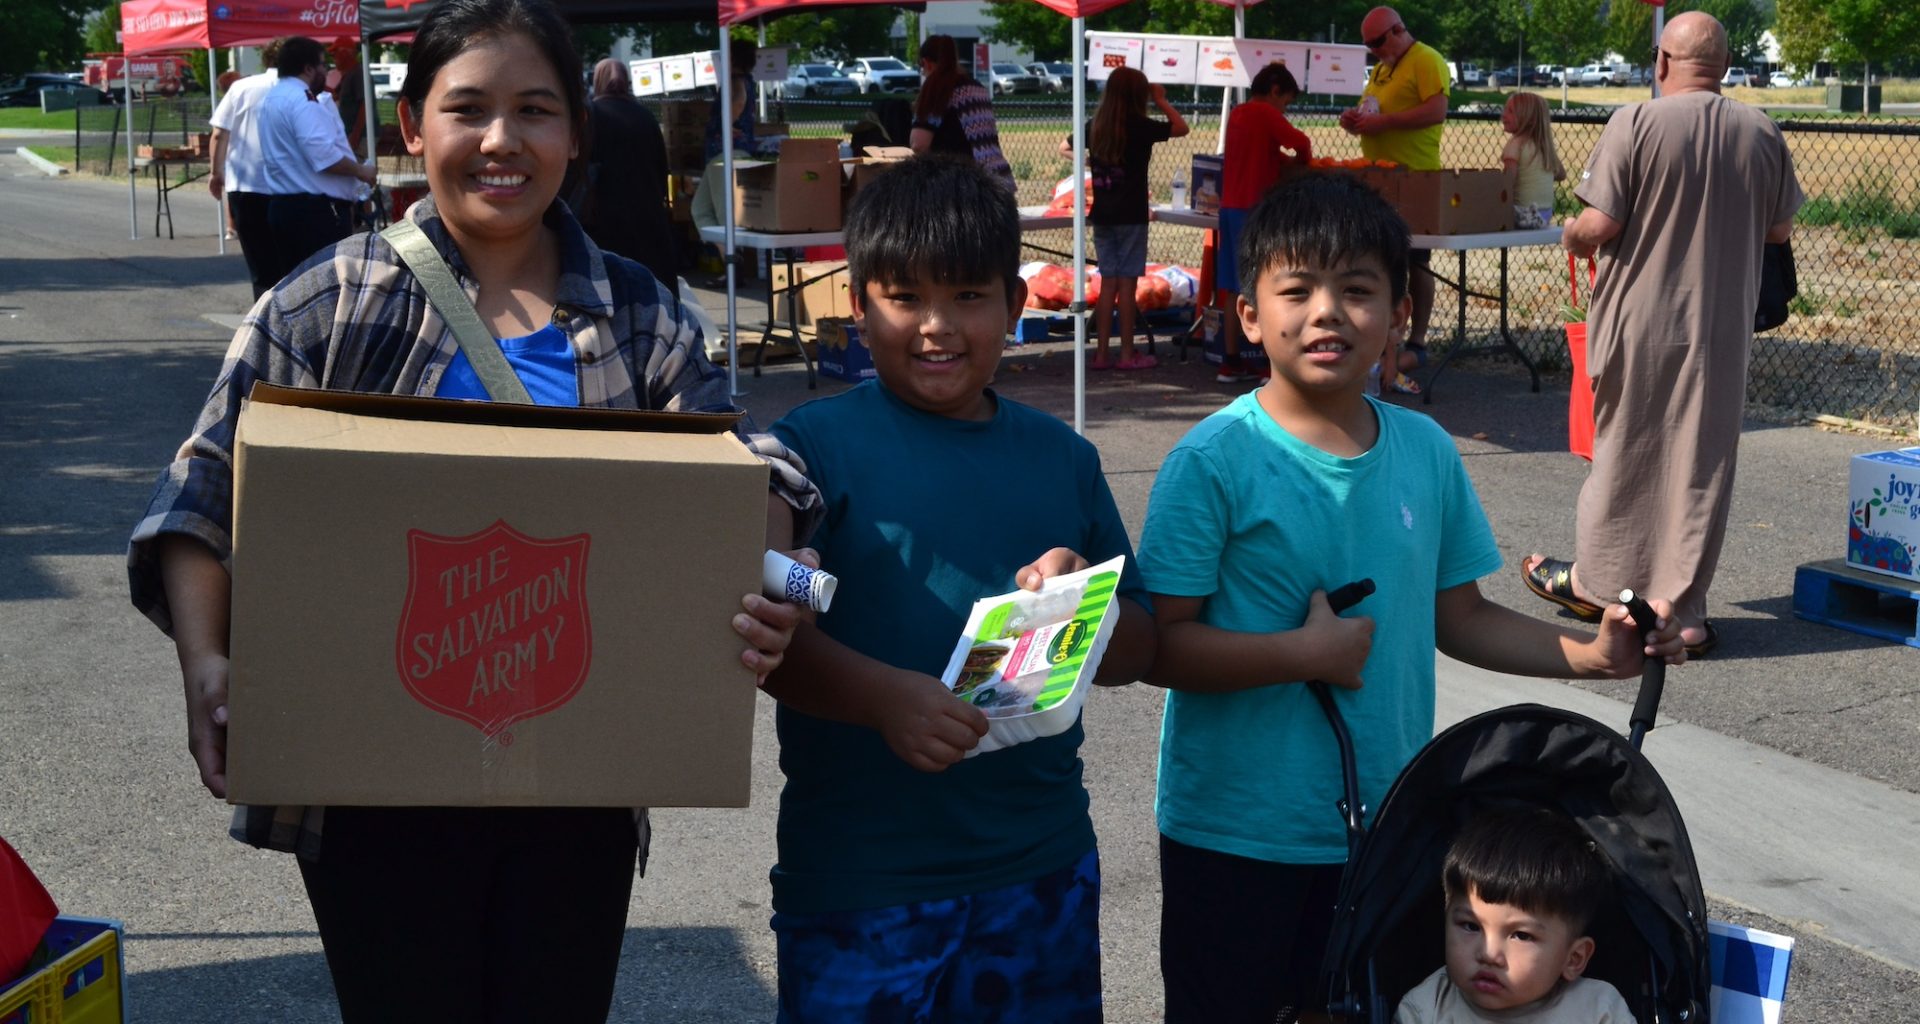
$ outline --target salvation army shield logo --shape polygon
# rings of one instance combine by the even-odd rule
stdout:
[[[470,722],[486,736],[510,744],[509,725],[562,707],[579,691],[591,661],[592,640],[585,589],[589,534],[543,540],[525,535],[501,520],[481,532],[462,537],[443,537],[415,529],[408,532],[409,570],[408,594],[397,633],[397,667],[409,694],[432,710]]]

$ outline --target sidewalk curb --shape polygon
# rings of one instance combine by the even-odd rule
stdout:
[[[57,177],[64,176],[69,173],[68,169],[41,156],[25,146],[15,148],[15,153],[23,158],[50,177]]]

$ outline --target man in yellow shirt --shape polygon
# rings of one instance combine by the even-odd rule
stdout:
[[[1372,160],[1392,160],[1411,170],[1441,170],[1440,143],[1448,108],[1449,72],[1443,57],[1433,48],[1415,40],[1396,11],[1385,6],[1372,8],[1362,21],[1361,38],[1376,61],[1359,107],[1344,111],[1339,120],[1344,131],[1359,136],[1363,155]],[[1405,352],[1396,354],[1391,347],[1382,362],[1382,384],[1410,394],[1418,390],[1400,371],[1415,369],[1427,360],[1424,340],[1434,301],[1434,279],[1426,269],[1430,256],[1429,250],[1412,251],[1414,272],[1409,275],[1413,307]]]

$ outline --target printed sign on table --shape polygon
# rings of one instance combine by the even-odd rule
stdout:
[[[784,82],[788,74],[789,64],[789,48],[785,46],[763,47],[758,51],[756,63],[752,70],[753,80],[757,82]]]
[[[1232,40],[1200,40],[1197,49],[1195,83],[1204,86],[1245,87],[1249,81],[1242,71],[1242,65]]]
[[[1282,63],[1287,67],[1304,90],[1304,80],[1309,63],[1309,50],[1307,44],[1294,42],[1254,39],[1244,39],[1234,41],[1245,80],[1242,84],[1251,87],[1251,78],[1270,63]]]
[[[1302,84],[1305,92],[1342,95],[1361,95],[1365,89],[1367,77],[1367,51],[1363,46],[1314,44],[1311,48],[1307,75]]]
[[[1195,79],[1195,65],[1197,53],[1197,40],[1158,40],[1150,39],[1145,42],[1143,69],[1149,82],[1163,84],[1192,84]]]
[[[694,78],[696,86],[710,86],[717,85],[718,81],[716,68],[717,56],[716,50],[693,54],[694,66]]]
[[[665,90],[662,69],[662,62],[658,60],[631,61],[630,68],[635,96],[661,95]]]
[[[1143,40],[1136,38],[1092,37],[1089,41],[1087,79],[1093,81],[1106,81],[1114,68],[1125,66],[1141,69],[1143,59]]]
[[[665,89],[670,92],[675,91],[689,90],[696,87],[694,61],[692,56],[667,57],[662,62]]]

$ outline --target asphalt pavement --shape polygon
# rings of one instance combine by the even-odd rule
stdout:
[[[130,240],[126,182],[46,178],[9,153],[0,161],[0,616],[0,832],[23,853],[67,912],[125,921],[128,1006],[134,1021],[337,1021],[314,927],[290,857],[253,851],[225,837],[228,808],[204,795],[185,752],[180,690],[170,645],[127,603],[123,548],[159,469],[187,431],[218,367],[232,320],[250,297],[238,254],[217,255],[211,201],[196,187],[175,194],[176,240],[151,238],[151,188],[140,192],[141,239]],[[1670,672],[1661,722],[1645,745],[1685,814],[1716,915],[1797,938],[1787,1020],[1920,1021],[1920,756],[1920,651],[1793,618],[1793,567],[1843,552],[1847,458],[1894,445],[1882,437],[1755,421],[1746,432],[1727,546],[1712,598],[1723,646],[1712,657]],[[658,811],[652,864],[633,895],[614,1020],[679,1022],[770,1021],[773,977],[767,882],[778,781],[769,702],[762,701],[751,809]],[[1565,376],[1530,394],[1525,375],[1490,359],[1449,368],[1428,411],[1456,438],[1509,566],[1481,584],[1492,597],[1540,618],[1561,621],[1521,587],[1513,566],[1531,550],[1568,554],[1583,463],[1564,452]],[[1101,923],[1109,1020],[1158,1020],[1157,887],[1151,802],[1161,694],[1136,686],[1095,693],[1088,702],[1086,760],[1106,879]],[[1234,393],[1162,344],[1158,369],[1092,376],[1088,420],[1125,521],[1137,532],[1158,464],[1179,435]],[[1440,659],[1441,722],[1519,700],[1566,706],[1624,730],[1632,684],[1575,684],[1504,678]],[[1011,349],[997,386],[1006,396],[1070,416],[1074,373],[1067,343]],[[742,403],[763,424],[838,381],[809,392],[799,363],[788,359],[742,375]]]

